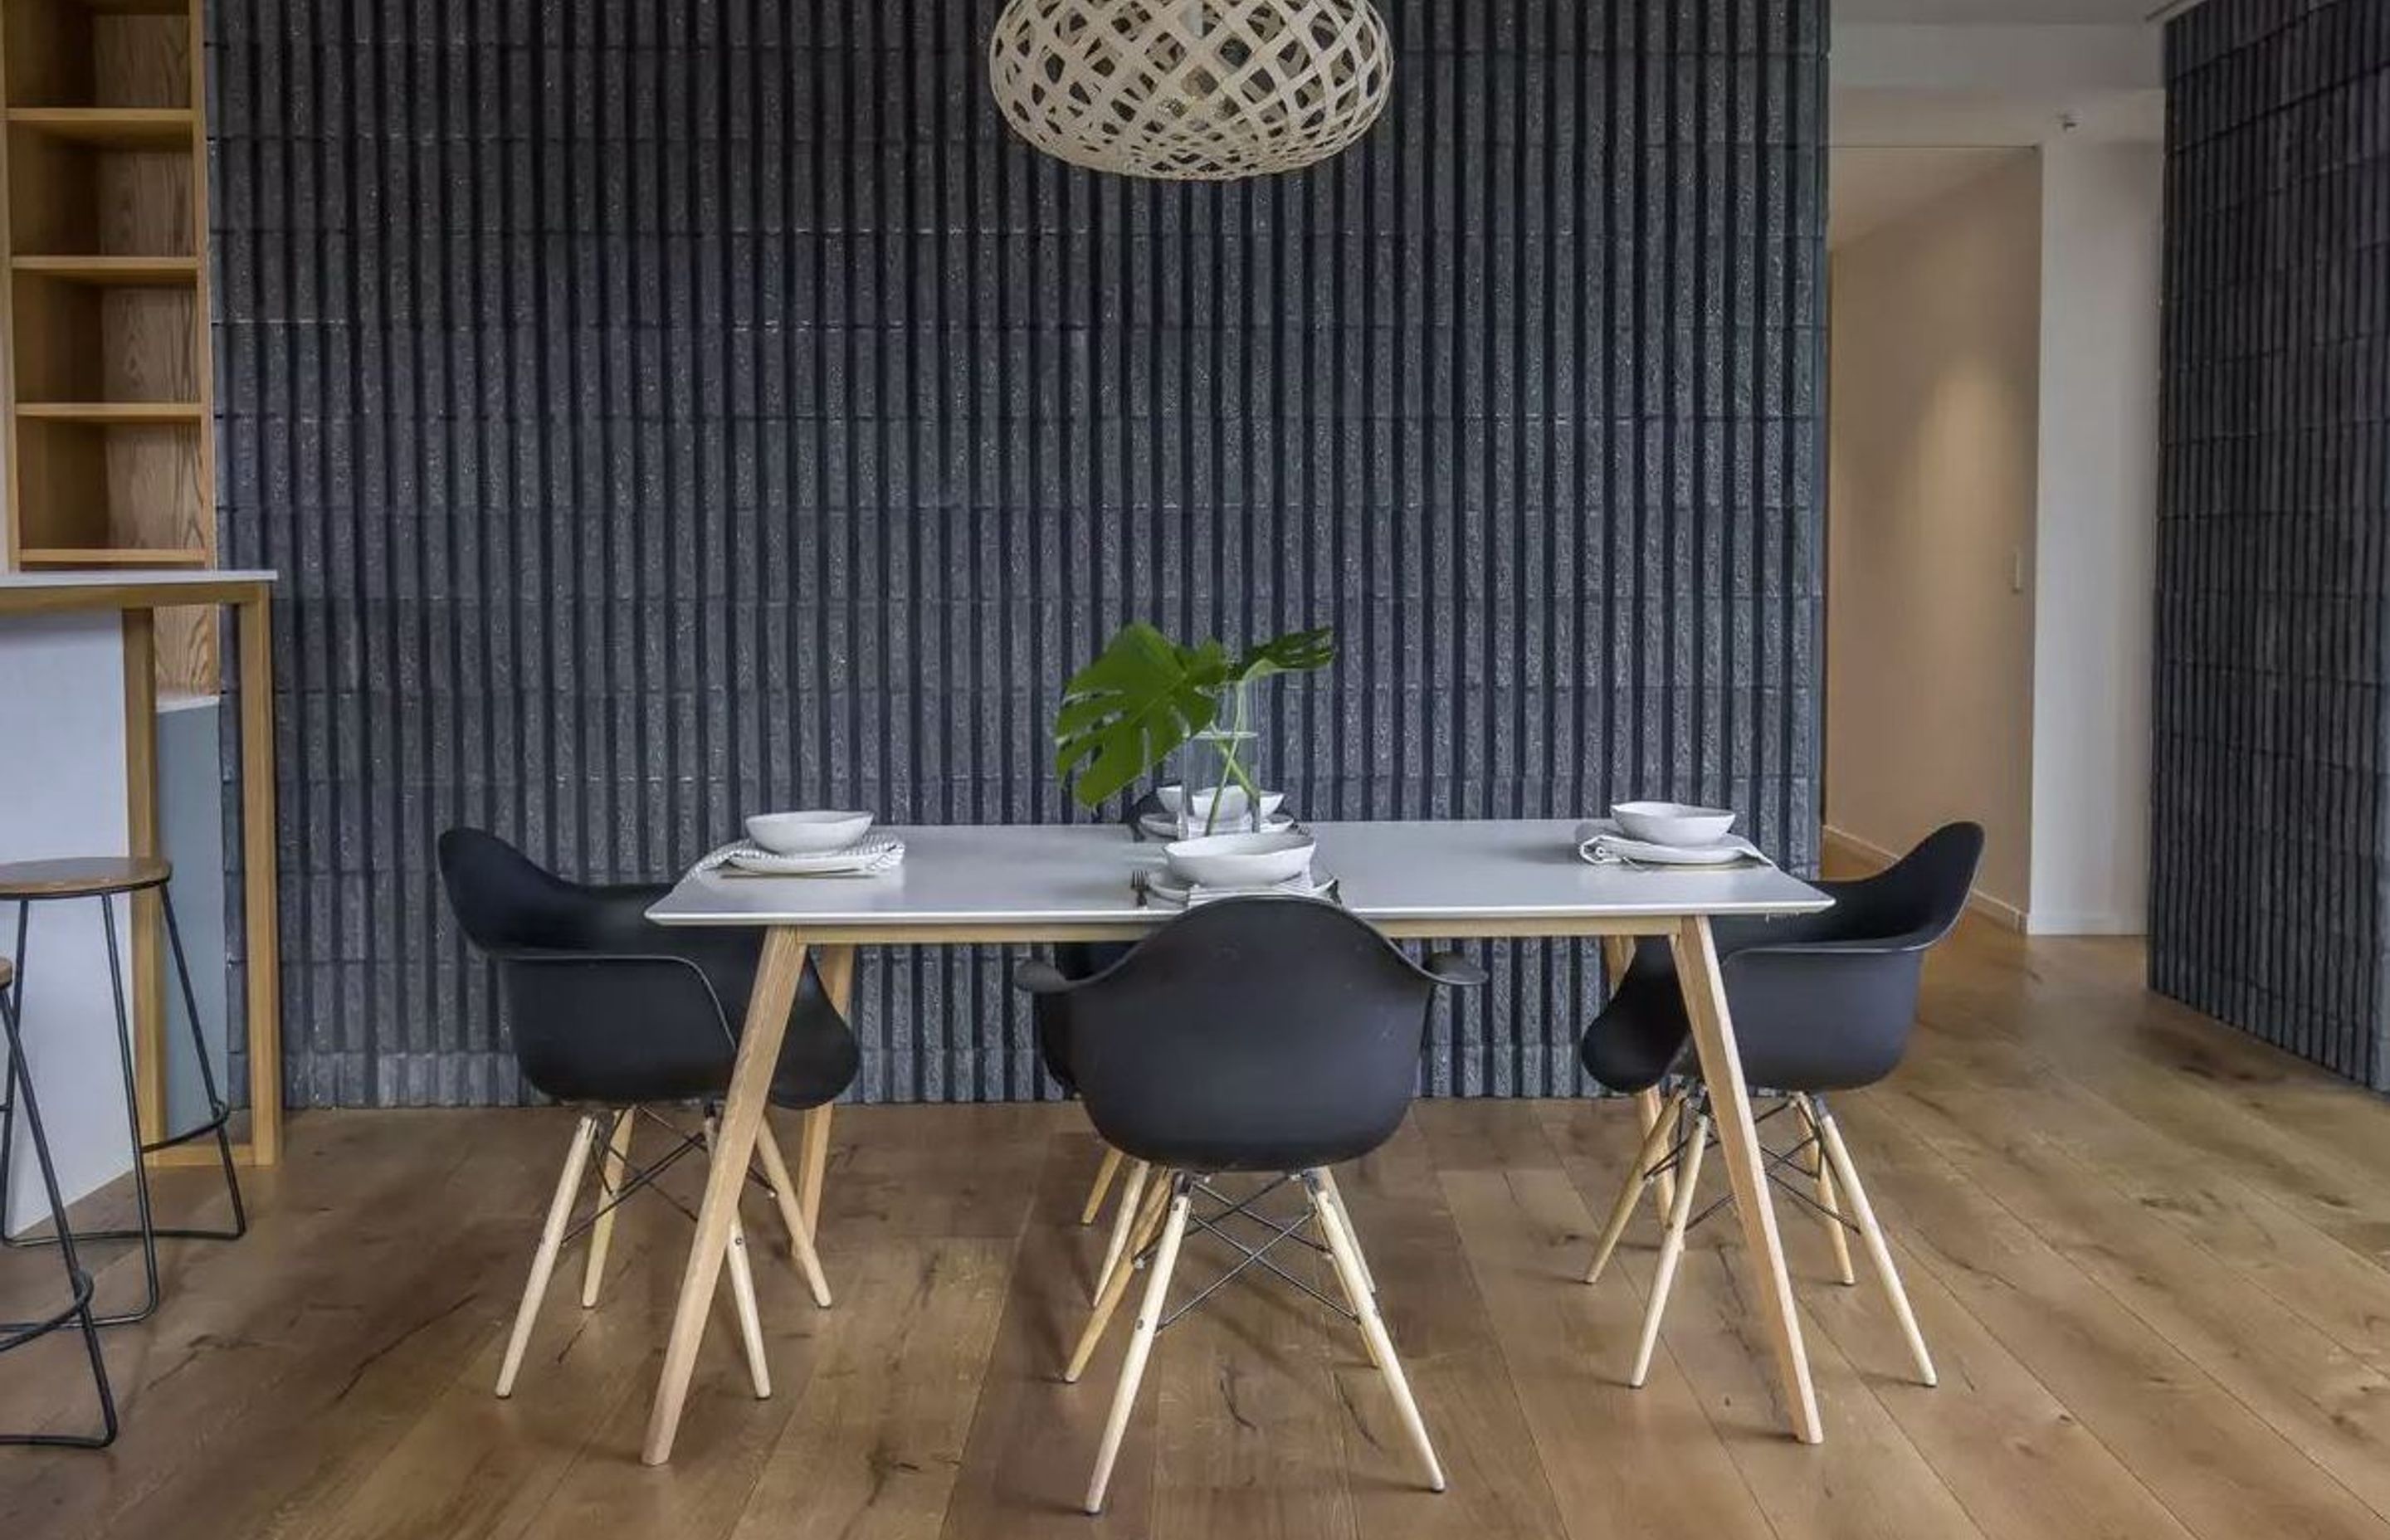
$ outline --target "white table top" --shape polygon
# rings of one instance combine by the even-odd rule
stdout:
[[[896,827],[908,853],[899,871],[877,878],[765,878],[716,872],[687,875],[649,914],[664,925],[789,926],[850,940],[959,940],[1152,927],[1177,911],[1141,906],[1130,882],[1136,866],[1162,865],[1162,843],[1137,841],[1117,825]],[[1831,902],[1809,885],[1771,866],[1658,871],[1587,864],[1575,852],[1576,820],[1437,820],[1313,823],[1319,847],[1314,871],[1337,878],[1345,907],[1385,929],[1412,935],[1599,933],[1605,922],[1703,916],[1814,913]]]

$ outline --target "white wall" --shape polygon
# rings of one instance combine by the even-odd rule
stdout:
[[[2157,144],[2089,143],[2062,137],[2042,148],[2042,317],[2032,791],[2032,857],[2028,929],[2037,933],[2140,933],[2146,921],[2152,607],[2159,423],[2158,392],[2163,150]]]
[[[2029,585],[2038,473],[2041,235],[2039,173],[2034,152],[2024,150],[1834,251],[1832,264],[1826,802],[1829,830],[1865,848],[1896,853],[1954,817],[1983,822],[1988,841],[1979,891],[1998,905],[2021,913],[2029,898],[2034,604]]]
[[[122,629],[115,613],[10,620],[0,623],[0,667],[10,680],[17,725],[0,756],[0,858],[20,860],[122,853],[128,847]],[[69,1201],[130,1171],[130,1139],[99,905],[94,900],[33,905],[23,980],[22,1030],[52,1152]],[[37,1170],[19,1118],[7,1216],[14,1230],[48,1220]],[[15,955],[15,905],[0,905],[0,952]],[[119,954],[129,969],[128,909],[116,903]]]

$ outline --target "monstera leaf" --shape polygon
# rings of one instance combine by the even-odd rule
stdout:
[[[1124,626],[1099,658],[1068,681],[1054,727],[1057,774],[1073,778],[1073,793],[1084,806],[1096,807],[1163,762],[1179,746],[1214,724],[1220,691],[1279,674],[1315,670],[1334,660],[1333,631],[1324,628],[1290,634],[1253,648],[1232,663],[1221,643],[1209,639],[1192,648],[1176,643],[1141,621]]]
[[[1234,682],[1240,684],[1255,681],[1274,674],[1315,671],[1333,661],[1335,655],[1333,629],[1325,627],[1287,634],[1253,648],[1237,663],[1232,675]]]
[[[1216,712],[1216,691],[1229,677],[1227,655],[1215,640],[1193,648],[1178,646],[1148,623],[1132,622],[1115,635],[1104,653],[1070,680],[1055,725],[1057,773],[1068,776],[1077,770],[1073,790],[1082,804],[1092,808],[1123,789],[1191,737],[1210,725]]]

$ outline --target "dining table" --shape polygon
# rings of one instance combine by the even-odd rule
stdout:
[[[758,928],[765,935],[642,1452],[648,1465],[668,1462],[797,990],[810,956],[833,1000],[849,1007],[855,947],[1132,940],[1182,911],[1156,902],[1139,875],[1160,870],[1163,848],[1120,825],[925,825],[888,829],[906,845],[901,866],[877,876],[755,876],[700,862],[648,912],[660,926]],[[1807,1444],[1822,1440],[1819,1415],[1715,949],[1711,922],[1721,917],[1783,918],[1830,907],[1826,894],[1763,859],[1715,866],[1662,866],[1584,858],[1580,821],[1566,819],[1316,821],[1314,877],[1333,880],[1335,900],[1393,939],[1603,938],[1614,967],[1638,938],[1662,938],[1672,949],[1703,1079],[1713,1098],[1717,1137],[1791,1433]],[[832,1112],[827,1106],[806,1113],[795,1196],[808,1226],[817,1221]]]

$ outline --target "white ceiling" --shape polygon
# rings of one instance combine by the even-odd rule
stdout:
[[[2051,24],[2128,24],[2143,21],[2173,7],[2165,0],[1834,0],[1832,14],[1836,22],[2037,25]]]

